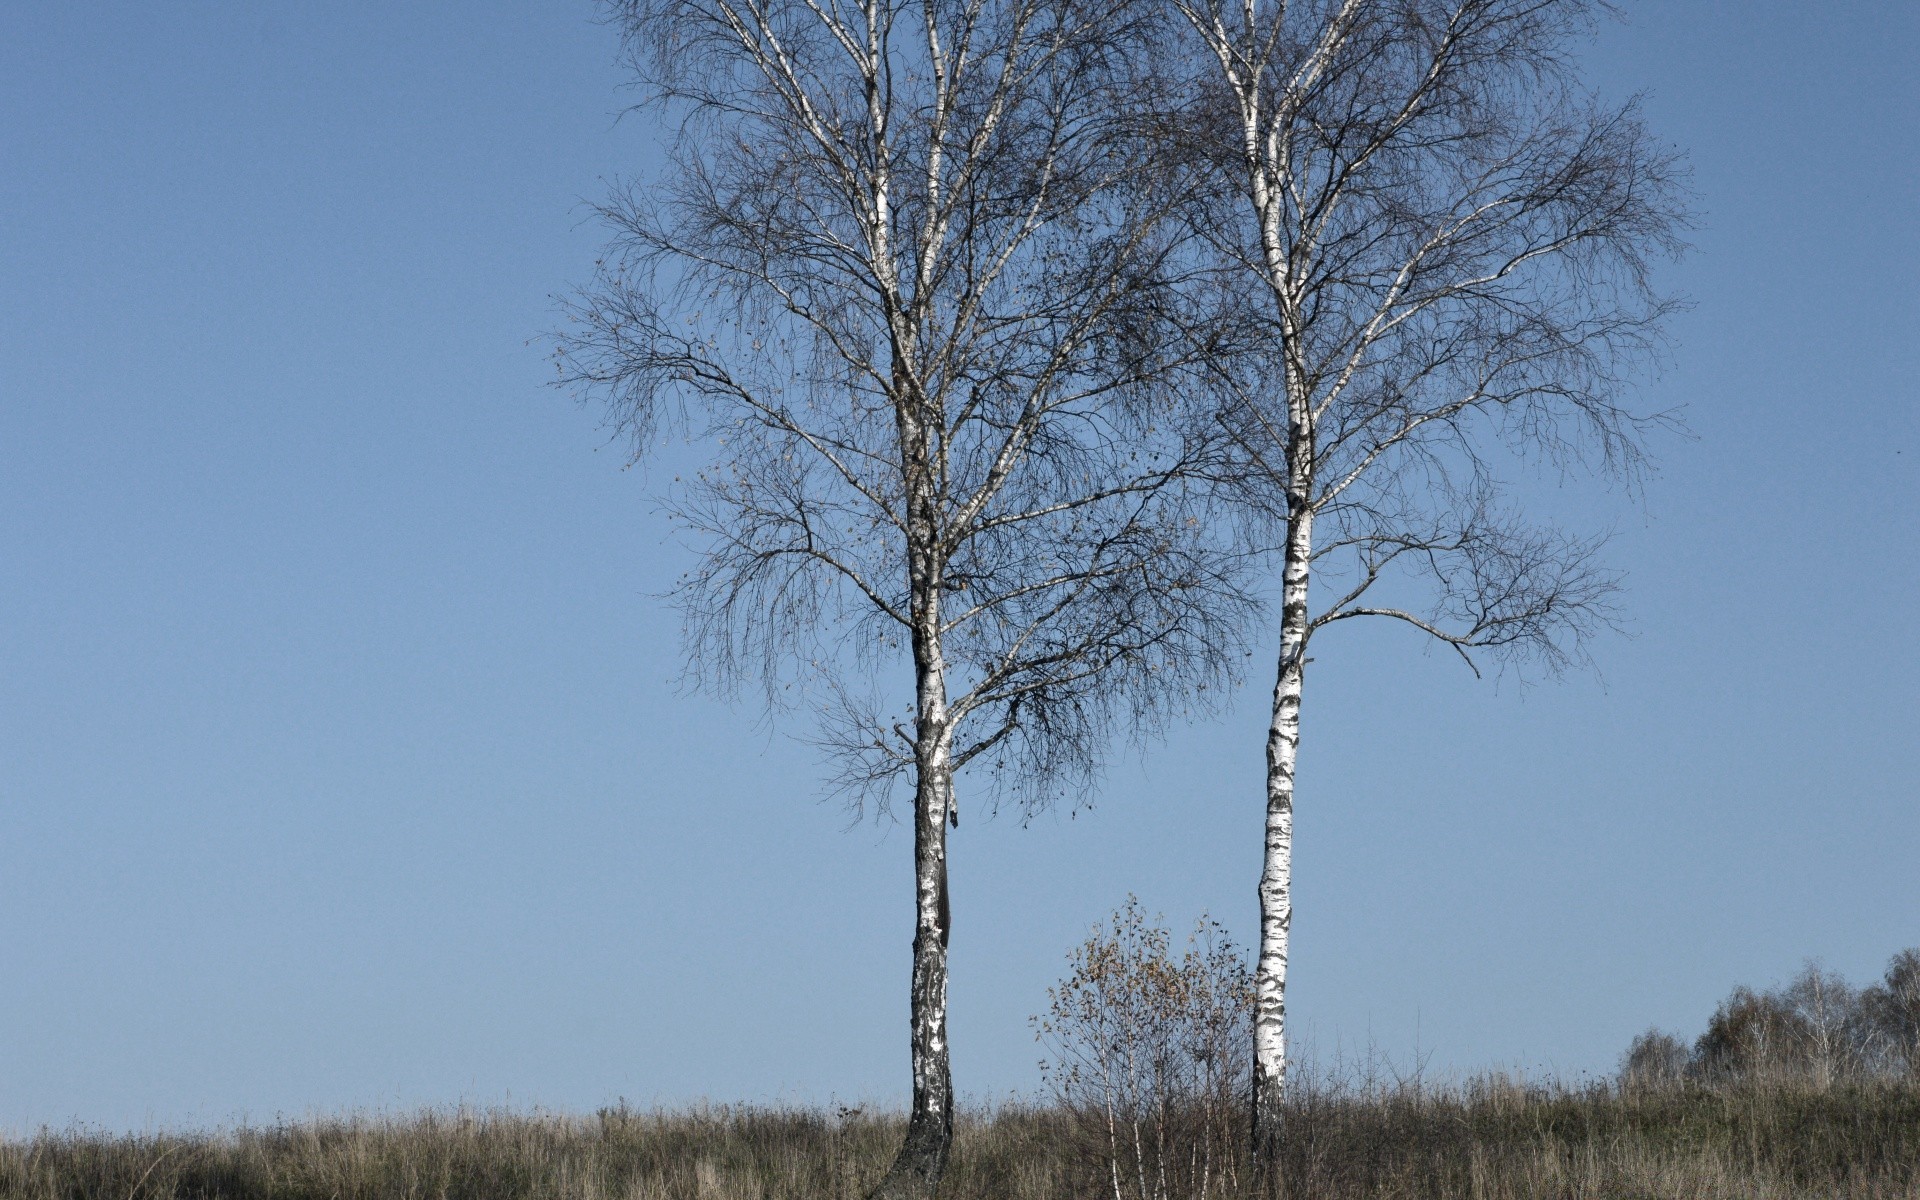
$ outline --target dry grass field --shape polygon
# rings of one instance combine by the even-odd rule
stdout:
[[[1775,990],[1734,989],[1692,1044],[1653,1029],[1632,1041],[1616,1078],[1575,1084],[1492,1075],[1439,1085],[1368,1054],[1357,1063],[1299,1063],[1289,1076],[1282,1169],[1267,1200],[1920,1200],[1920,948],[1895,954],[1882,981],[1860,990],[1813,965]],[[78,1129],[0,1143],[0,1200],[855,1200],[883,1174],[905,1130],[899,1115],[844,1109],[718,1107],[657,1113],[619,1107],[588,1116],[465,1110],[329,1119],[198,1133],[119,1135]],[[1254,1200],[1248,1157],[1248,1004],[1245,962],[1205,920],[1183,951],[1132,902],[1070,957],[1070,969],[1037,1022],[1050,1101],[962,1112],[941,1194],[947,1200]]]
[[[1306,1198],[1679,1198],[1715,1200],[1803,1197],[1920,1198],[1920,1087],[1879,1081],[1814,1088],[1802,1084],[1549,1086],[1491,1079],[1450,1088],[1301,1089],[1290,1117],[1289,1158],[1281,1195]],[[853,1112],[716,1108],[675,1114],[609,1110],[590,1117],[462,1111],[312,1122],[193,1135],[108,1135],[74,1131],[0,1143],[0,1196],[21,1200],[709,1200],[846,1200],[881,1174],[900,1134],[895,1120]],[[1061,1109],[1009,1107],[964,1118],[942,1195],[957,1200],[1032,1200],[1212,1196],[1227,1200],[1250,1194],[1241,1162],[1221,1162],[1200,1185],[1182,1172],[1116,1171],[1098,1115]],[[1177,1157],[1183,1134],[1176,1115],[1166,1145]]]

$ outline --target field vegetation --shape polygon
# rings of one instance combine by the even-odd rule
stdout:
[[[1376,1090],[1300,1089],[1289,1100],[1283,1197],[1665,1198],[1920,1197],[1920,1087],[1892,1081],[1846,1082],[1823,1088],[1776,1083],[1559,1086],[1491,1078],[1451,1087],[1398,1084]],[[27,1200],[206,1198],[300,1200],[852,1200],[883,1174],[903,1133],[904,1117],[856,1112],[719,1108],[670,1114],[607,1109],[592,1117],[462,1111],[305,1122],[208,1134],[107,1135],[71,1130],[0,1145],[0,1195]],[[1074,1112],[1051,1105],[961,1112],[951,1168],[940,1194],[960,1200],[1049,1200],[1116,1195],[1113,1165]],[[1249,1196],[1237,1158],[1198,1191],[1179,1172],[1119,1175],[1120,1196]]]
[[[1655,1031],[1633,1040],[1615,1078],[1568,1082],[1493,1075],[1439,1083],[1370,1058],[1348,1069],[1295,1069],[1289,1082],[1278,1197],[1325,1200],[1368,1197],[1591,1200],[1766,1200],[1805,1197],[1920,1198],[1920,951],[1895,955],[1882,981],[1861,990],[1814,966],[1777,990],[1735,989],[1692,1043]],[[884,1175],[905,1131],[905,1115],[856,1109],[714,1107],[661,1113],[620,1105],[589,1116],[466,1110],[312,1120],[200,1133],[115,1134],[77,1129],[0,1142],[0,1197],[39,1200],[853,1200]],[[941,1195],[956,1200],[1236,1200],[1252,1197],[1246,1037],[1251,1002],[1243,955],[1205,921],[1184,947],[1131,903],[1078,949],[1035,1026],[1045,1053],[1046,1093],[1034,1102],[962,1108]]]

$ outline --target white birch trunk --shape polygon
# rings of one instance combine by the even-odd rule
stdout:
[[[1264,1173],[1277,1163],[1286,1064],[1285,997],[1291,917],[1291,872],[1295,773],[1300,735],[1300,717],[1308,624],[1308,594],[1313,512],[1303,504],[1290,521],[1283,571],[1281,647],[1266,748],[1267,768],[1263,871],[1259,882],[1260,936],[1255,976],[1253,1131],[1256,1170]]]
[[[1289,951],[1294,791],[1306,646],[1310,632],[1309,577],[1313,547],[1315,439],[1308,391],[1297,372],[1294,279],[1282,233],[1284,184],[1290,165],[1278,121],[1261,138],[1257,89],[1243,98],[1251,193],[1259,223],[1267,277],[1280,317],[1288,422],[1285,460],[1288,527],[1283,559],[1280,651],[1267,741],[1263,870],[1259,881],[1260,935],[1254,982],[1254,1054],[1252,1125],[1255,1179],[1267,1189],[1277,1186],[1286,1065],[1285,992]]]
[[[917,651],[919,730],[916,746],[916,782],[913,813],[915,909],[910,1002],[911,1103],[907,1135],[889,1171],[871,1195],[888,1199],[930,1196],[944,1171],[952,1136],[953,1098],[947,1031],[948,946],[950,923],[946,853],[947,818],[952,804],[951,734],[944,670],[936,642],[927,652]]]
[[[917,1200],[931,1196],[943,1173],[952,1138],[953,1096],[946,1024],[950,919],[946,854],[947,821],[953,805],[952,725],[941,639],[942,572],[939,563],[932,480],[922,425],[908,404],[897,410],[907,461],[909,564],[913,652],[916,678],[914,837],[915,917],[910,1002],[911,1103],[907,1135],[889,1171],[871,1195],[877,1200]]]

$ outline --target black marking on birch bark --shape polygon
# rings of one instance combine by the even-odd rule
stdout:
[[[950,912],[947,865],[943,853],[940,863],[938,877],[938,913],[940,941],[944,948],[948,943],[950,931]]]

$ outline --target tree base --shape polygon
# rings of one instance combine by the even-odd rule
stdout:
[[[1252,1195],[1260,1200],[1277,1200],[1282,1194],[1283,1169],[1282,1162],[1282,1120],[1278,1103],[1260,1105],[1257,1099],[1252,1132],[1251,1159]]]
[[[910,1120],[906,1139],[887,1173],[867,1195],[867,1200],[932,1200],[943,1173],[952,1139],[951,1119],[944,1120],[925,1113],[915,1112]]]

